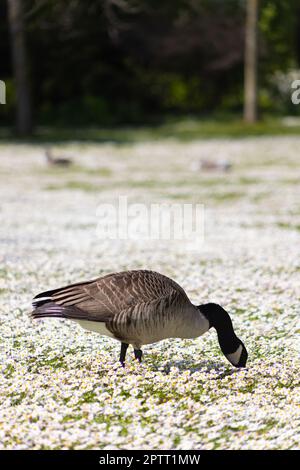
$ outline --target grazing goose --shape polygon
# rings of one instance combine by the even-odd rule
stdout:
[[[227,172],[231,170],[232,169],[232,165],[228,160],[224,159],[216,160],[212,160],[205,158],[204,158],[199,161],[193,164],[191,169],[194,171],[210,171],[223,172]]]
[[[50,166],[54,166],[67,167],[71,165],[72,163],[73,162],[69,159],[64,157],[53,157],[51,150],[48,148],[45,149],[45,154],[47,162]]]
[[[55,317],[73,320],[86,330],[109,336],[121,342],[120,363],[124,365],[126,353],[129,344],[133,345],[135,358],[141,361],[142,355],[141,345],[154,343],[167,338],[195,338],[202,335],[212,327],[216,329],[221,350],[234,367],[245,367],[248,355],[246,348],[242,342],[235,334],[229,314],[219,305],[211,303],[196,306],[191,303],[183,289],[171,279],[156,272],[145,270],[134,270],[110,274],[91,281],[78,283],[39,294],[32,300],[34,309],[31,314],[34,319],[49,317]]]

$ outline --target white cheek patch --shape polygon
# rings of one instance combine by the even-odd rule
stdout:
[[[238,349],[233,353],[226,355],[227,359],[234,365],[237,365],[239,362],[243,349],[242,345],[239,345]]]

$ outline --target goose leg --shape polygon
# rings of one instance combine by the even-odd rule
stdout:
[[[119,360],[122,365],[123,367],[125,363],[125,361],[126,353],[129,345],[130,344],[122,342],[121,345],[120,357]]]
[[[141,362],[143,353],[141,349],[134,349],[134,355],[136,360],[137,358],[139,362]]]

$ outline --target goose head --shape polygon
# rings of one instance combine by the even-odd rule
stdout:
[[[209,328],[214,327],[217,332],[220,348],[227,359],[232,365],[238,368],[245,367],[247,362],[248,356],[247,350],[244,344],[235,334],[230,316],[219,304],[209,303],[198,306],[198,308],[202,314],[206,317],[209,322]]]

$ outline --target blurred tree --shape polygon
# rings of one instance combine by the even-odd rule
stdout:
[[[258,0],[247,0],[246,15],[245,40],[245,55],[244,78],[244,118],[246,122],[252,123],[257,120],[257,65],[258,57],[257,47],[258,37]]]
[[[136,75],[139,85],[143,85],[152,101],[152,106],[170,111],[193,112],[210,110],[218,106],[226,94],[232,91],[239,96],[237,81],[240,85],[240,68],[243,62],[244,50],[244,34],[243,21],[244,9],[243,2],[236,0],[228,0],[224,2],[220,0],[146,0],[139,2],[132,0],[105,0],[108,7],[107,22],[112,33],[111,38],[115,46],[128,61]]]
[[[28,57],[30,64],[30,82],[34,106],[35,121],[44,125],[113,125],[123,123],[157,122],[166,115],[217,113],[222,115],[230,113],[242,113],[244,102],[245,15],[247,0],[156,0],[23,0],[0,1],[0,16],[6,16],[6,6],[21,2],[24,10],[23,39],[25,29]],[[259,29],[259,105],[263,112],[291,112],[272,83],[277,71],[287,72],[291,69],[296,69],[300,59],[299,32],[299,0],[266,0],[260,2]],[[2,21],[0,27],[1,78],[7,83],[8,105],[0,107],[0,115],[8,125],[13,121],[12,108],[18,88],[17,79],[14,85],[11,79],[13,73],[9,57],[9,37],[7,24]],[[23,55],[24,45],[17,49],[17,56]],[[23,82],[28,90],[28,71]]]
[[[295,21],[296,25],[295,30],[295,35],[296,51],[297,63],[299,67],[300,65],[300,4],[298,5],[297,5],[295,13]]]
[[[16,130],[19,135],[26,136],[32,132],[32,118],[30,92],[29,85],[28,68],[27,53],[25,41],[24,24],[24,20],[22,0],[8,0],[8,15],[10,27],[13,70],[16,89]]]

